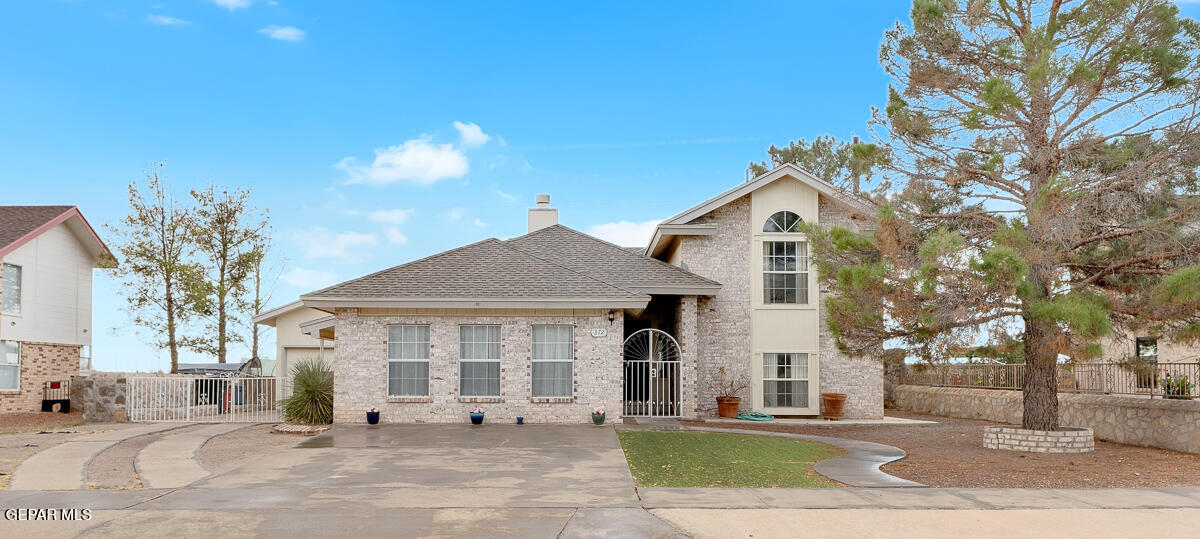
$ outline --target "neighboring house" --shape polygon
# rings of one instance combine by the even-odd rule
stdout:
[[[528,234],[507,240],[487,239],[300,296],[301,304],[333,315],[318,323],[336,340],[334,413],[336,422],[362,422],[371,407],[380,410],[384,422],[459,422],[474,405],[484,406],[490,421],[585,422],[595,407],[604,406],[613,419],[625,416],[694,417],[713,413],[716,397],[711,387],[721,371],[751,381],[742,407],[782,415],[814,416],[820,412],[820,392],[847,393],[847,417],[877,418],[883,415],[883,369],[878,357],[850,358],[838,351],[823,322],[822,297],[805,237],[794,228],[799,221],[863,228],[875,210],[870,202],[846,193],[792,165],[783,165],[661,223],[647,248],[625,249],[557,224],[557,213],[543,194],[530,212]]]
[[[334,348],[331,329],[326,329],[322,338],[320,329],[309,329],[308,325],[313,322],[332,321],[332,317],[329,313],[306,307],[299,300],[291,303],[262,312],[253,317],[253,322],[275,328],[276,340],[276,352],[273,360],[262,359],[262,374],[288,380],[292,366],[306,359],[316,359],[332,363]],[[286,383],[279,386],[281,392],[291,385]]]
[[[1200,363],[1200,349],[1194,345],[1174,342],[1167,338],[1162,338],[1155,335],[1130,334],[1122,336],[1102,339],[1103,354],[1096,362],[1120,362],[1128,360],[1141,360],[1152,364],[1159,363]]]
[[[43,385],[46,381],[68,380],[90,366],[92,334],[92,276],[94,268],[115,266],[115,258],[75,206],[0,206],[0,355],[0,412],[40,411]]]

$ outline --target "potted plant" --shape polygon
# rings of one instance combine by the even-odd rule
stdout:
[[[478,405],[475,405],[470,413],[470,417],[472,424],[477,425],[482,424],[484,417],[484,411],[482,407]]]
[[[716,398],[719,416],[723,418],[737,418],[742,396],[749,388],[749,381],[744,373],[731,374],[726,366],[719,366],[712,374],[709,379],[709,390]]]
[[[843,411],[845,402],[847,398],[847,394],[841,393],[822,393],[821,395],[824,409],[821,416],[826,419],[838,419],[844,416]]]
[[[1191,393],[1195,386],[1186,375],[1181,375],[1173,376],[1168,373],[1158,380],[1163,393],[1163,398],[1170,399],[1188,400],[1192,399]]]
[[[374,425],[379,423],[380,414],[375,408],[371,408],[366,414],[368,424]]]
[[[592,413],[592,420],[595,425],[600,425],[604,424],[606,411],[604,407],[600,406],[595,408]]]

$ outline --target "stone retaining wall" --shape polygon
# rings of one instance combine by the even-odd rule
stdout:
[[[1063,426],[1092,427],[1096,438],[1120,443],[1194,453],[1200,453],[1200,400],[1175,400],[1126,396],[1075,394],[1059,393],[1060,421]],[[1019,425],[1022,419],[1022,392],[1015,391],[900,385],[895,388],[895,405],[897,409],[943,416],[986,420]]]
[[[1011,426],[987,426],[985,430],[984,447],[992,449],[1045,453],[1084,453],[1094,451],[1094,434],[1092,428],[1073,428],[1055,431],[1029,430]]]
[[[84,420],[90,422],[123,422],[128,420],[126,404],[129,373],[93,372],[85,376],[81,375],[72,377],[71,390],[71,401],[74,408],[82,410]]]

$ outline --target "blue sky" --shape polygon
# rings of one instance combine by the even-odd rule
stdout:
[[[907,15],[907,2],[422,2],[315,2],[250,0],[167,2],[46,1],[5,4],[0,21],[0,204],[76,204],[95,226],[116,221],[126,211],[126,186],[154,161],[163,160],[178,196],[208,183],[252,189],[254,204],[270,212],[281,275],[273,303],[282,304],[309,290],[484,238],[521,235],[534,193],[549,192],[564,224],[623,243],[641,243],[649,222],[672,215],[742,181],[747,161],[763,159],[767,145],[827,133],[843,137],[864,133],[870,105],[884,102],[887,80],[876,61],[883,30]],[[129,324],[112,278],[96,275],[93,354],[100,369],[154,371],[167,367],[166,353],[151,349]],[[1183,3],[1184,13],[1200,17],[1200,3]]]

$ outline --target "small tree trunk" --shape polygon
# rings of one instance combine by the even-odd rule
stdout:
[[[1031,320],[1025,318],[1026,377],[1023,394],[1023,414],[1022,427],[1026,429],[1041,430],[1057,430],[1059,426],[1059,417],[1057,393],[1057,355],[1051,342],[1054,335],[1054,329],[1041,322]]]

